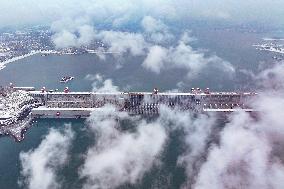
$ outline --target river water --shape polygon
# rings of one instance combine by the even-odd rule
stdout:
[[[154,87],[158,87],[162,91],[169,90],[177,88],[177,83],[182,81],[187,88],[196,87],[204,88],[209,87],[213,90],[233,90],[237,88],[246,81],[242,78],[237,76],[232,79],[221,73],[209,71],[199,74],[197,78],[189,80],[185,79],[186,71],[177,69],[165,71],[158,75],[144,69],[140,66],[144,57],[133,57],[129,55],[122,58],[117,58],[107,55],[106,60],[100,60],[95,54],[86,54],[82,55],[65,55],[61,56],[55,55],[44,56],[36,55],[8,64],[6,68],[0,71],[0,85],[7,85],[11,82],[18,86],[33,86],[38,89],[44,86],[49,89],[57,89],[62,90],[65,86],[69,87],[71,91],[92,91],[92,81],[85,79],[86,75],[91,74],[100,74],[107,78],[112,78],[114,85],[119,86],[121,90],[138,91],[151,91]],[[21,166],[19,158],[20,152],[30,150],[36,148],[40,143],[50,128],[61,128],[66,123],[71,123],[72,127],[76,134],[74,141],[72,142],[71,157],[68,164],[59,172],[59,176],[63,181],[63,188],[81,188],[83,181],[78,178],[78,170],[83,162],[81,154],[85,154],[92,141],[89,135],[85,129],[86,125],[85,120],[66,120],[48,119],[39,121],[26,133],[25,141],[16,144],[11,138],[5,137],[0,137],[0,188],[20,188],[17,181],[20,179]],[[256,70],[260,61],[269,61],[271,57],[259,53],[251,45],[261,39],[262,35],[243,33],[218,31],[207,33],[204,31],[195,31],[194,35],[199,39],[193,46],[206,49],[216,53],[220,57],[232,63],[236,68],[245,69]],[[129,188],[152,188],[157,187],[162,188],[179,188],[185,181],[184,168],[176,166],[177,158],[181,153],[182,144],[179,138],[179,133],[172,133],[162,158],[164,164],[161,168],[152,170],[143,177],[142,181],[135,185],[123,186]],[[66,75],[75,76],[74,80],[67,84],[60,83],[59,80]]]

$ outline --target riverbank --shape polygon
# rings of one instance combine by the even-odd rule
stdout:
[[[0,62],[0,70],[4,69],[7,65],[7,64],[12,63],[19,60],[32,56],[37,54],[41,54],[45,56],[53,54],[56,55],[71,55],[84,54],[84,53],[70,52],[64,52],[53,50],[39,50],[35,51],[31,51],[30,53],[23,55],[15,57],[14,57],[3,62]],[[97,54],[99,57],[102,54],[119,54],[119,52],[102,51],[90,50],[87,49],[85,53],[86,53],[87,54]]]
[[[0,70],[4,69],[5,68],[7,64],[20,60],[26,58],[30,56],[36,55],[37,54],[42,52],[40,51],[33,51],[27,54],[15,57],[12,58],[0,63]]]

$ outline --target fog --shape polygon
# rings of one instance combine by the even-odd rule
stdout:
[[[224,127],[218,124],[219,114],[203,114],[195,115],[191,112],[180,111],[179,109],[172,109],[161,105],[160,114],[156,119],[150,121],[138,116],[131,116],[124,112],[118,111],[115,107],[108,105],[93,112],[87,121],[87,128],[84,132],[90,132],[94,139],[93,143],[88,146],[80,167],[77,171],[81,179],[84,179],[83,188],[115,188],[129,184],[139,184],[145,174],[150,172],[154,168],[161,168],[163,151],[167,148],[170,134],[181,129],[183,134],[182,141],[186,148],[178,156],[177,167],[184,167],[186,179],[181,188],[205,189],[210,188],[215,189],[242,188],[251,189],[255,188],[266,189],[282,189],[284,185],[283,143],[284,131],[283,127],[284,119],[282,108],[284,104],[283,98],[284,82],[282,75],[284,68],[283,64],[279,64],[271,68],[267,69],[256,75],[254,80],[260,87],[260,92],[258,96],[252,99],[250,103],[252,107],[258,110],[257,116],[246,112],[236,112],[229,115]],[[51,130],[36,149],[21,153],[22,174],[25,182],[30,188],[40,187],[49,188],[60,187],[61,183],[56,180],[56,170],[63,166],[69,153],[68,149],[73,138],[73,133],[68,126],[63,134],[56,130]],[[105,82],[112,80],[99,75],[85,77],[94,81],[93,87],[98,90],[104,89],[113,90],[119,90],[112,82]],[[132,128],[127,130],[123,129],[123,121],[131,122]],[[41,174],[46,176],[48,182],[39,182]],[[37,161],[28,161],[30,159]]]
[[[43,0],[25,0],[21,1],[13,0],[7,1],[1,0],[0,13],[0,23],[1,27],[10,26],[16,26],[30,24],[50,24],[55,21],[65,18],[80,18],[88,19],[97,24],[105,24],[111,24],[115,27],[119,27],[129,22],[134,23],[147,15],[169,21],[176,21],[200,19],[205,20],[223,20],[238,23],[254,22],[267,23],[277,26],[282,25],[284,17],[283,9],[284,3],[282,0],[276,0],[272,1],[266,0],[257,1],[249,0],[242,0],[238,1],[228,0],[219,0],[215,1],[205,0],[206,1],[192,0],[188,1],[184,0],[179,0],[175,1],[171,0],[156,0],[152,1],[146,0],[137,0],[133,1],[127,0],[121,0],[117,1],[111,0],[85,0],[81,1],[71,0],[65,0],[59,1],[51,0],[47,2]]]
[[[222,127],[217,125],[218,116],[214,114],[205,114],[195,115],[191,112],[186,112],[161,106],[160,115],[155,119],[150,121],[139,116],[131,116],[108,105],[93,112],[86,122],[87,128],[85,132],[90,132],[94,139],[83,155],[81,165],[76,171],[83,183],[83,188],[116,188],[129,184],[134,185],[140,183],[144,176],[154,168],[162,168],[162,155],[167,146],[171,133],[181,129],[183,135],[182,142],[185,146],[182,153],[178,155],[176,166],[184,168],[186,179],[181,188],[206,189],[224,189],[241,188],[280,189],[284,188],[284,158],[281,146],[284,144],[284,116],[283,112],[284,102],[283,98],[284,88],[284,66],[280,63],[263,70],[256,74],[246,70],[241,70],[244,74],[248,75],[258,88],[259,95],[251,100],[250,105],[258,111],[257,116],[244,112],[238,112],[228,115],[226,122]],[[284,13],[284,1],[222,0],[211,1],[185,0],[89,0],[77,1],[73,0],[51,1],[36,0],[8,1],[0,0],[0,27],[13,27],[43,24],[49,26],[54,33],[52,40],[56,48],[75,47],[88,44],[93,40],[100,40],[108,46],[108,50],[114,52],[117,57],[129,54],[133,56],[144,56],[140,67],[147,70],[152,74],[159,74],[165,70],[180,69],[187,71],[187,77],[180,80],[195,78],[200,73],[207,69],[217,69],[229,78],[235,77],[237,68],[228,61],[210,52],[192,47],[192,43],[196,37],[191,35],[189,22],[198,20],[236,24],[258,23],[276,27],[283,27]],[[19,184],[28,188],[61,188],[62,184],[58,179],[58,172],[68,161],[69,151],[75,136],[70,126],[66,127],[63,132],[53,128],[36,148],[21,153],[19,157],[21,165],[21,177]],[[87,75],[85,79],[93,81],[93,91],[100,92],[115,92],[120,91],[111,78],[106,78],[100,74],[95,75]],[[133,130],[124,130],[121,121],[127,121],[134,125]],[[175,23],[186,23],[179,28],[179,32],[175,32],[171,26]],[[101,60],[105,59],[105,55],[100,55]],[[46,182],[40,182],[44,176]]]

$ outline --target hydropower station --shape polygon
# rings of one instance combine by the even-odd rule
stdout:
[[[256,93],[224,92],[211,92],[208,88],[204,90],[192,88],[190,92],[180,93],[164,92],[160,92],[155,88],[153,92],[116,92],[108,93],[86,92],[70,92],[67,87],[63,92],[53,91],[48,91],[43,88],[37,92],[33,87],[2,87],[0,90],[0,135],[9,135],[13,137],[18,141],[23,140],[25,131],[32,125],[31,123],[34,119],[39,118],[87,118],[94,110],[99,109],[108,104],[115,106],[118,111],[123,111],[127,112],[131,115],[144,115],[149,116],[159,114],[160,106],[167,106],[173,109],[175,108],[181,111],[190,111],[196,113],[218,112],[222,113],[238,111],[245,111],[250,112],[255,111],[248,105],[251,98],[257,95]]]

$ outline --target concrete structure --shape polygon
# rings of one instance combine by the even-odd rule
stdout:
[[[127,93],[123,92],[113,93],[78,92],[70,92],[66,93],[62,92],[51,92],[33,91],[29,94],[41,104],[49,115],[50,111],[59,112],[60,116],[66,117],[70,114],[70,117],[79,116],[75,113],[70,113],[72,109],[80,112],[85,115],[83,111],[90,111],[95,108],[99,108],[107,104],[112,104],[119,110],[128,112],[131,114],[158,114],[159,112],[160,105],[165,105],[174,108],[178,108],[185,111],[192,111],[198,113],[215,111],[216,112],[248,111],[253,111],[248,105],[248,101],[251,97],[257,95],[254,93],[214,92],[210,93],[199,92],[187,93],[156,93],[158,94],[143,92],[131,92]],[[37,111],[37,109],[33,109],[34,116],[45,113],[42,111]],[[38,108],[42,110],[42,106]]]
[[[82,118],[86,118],[90,116],[91,112],[95,110],[95,108],[53,108],[41,107],[37,107],[39,108],[34,108],[31,112],[32,117],[35,118],[77,118],[75,119]]]
[[[36,91],[31,87],[28,88],[22,87],[17,88],[13,87],[10,91],[3,96],[5,103],[5,99],[10,99],[6,106],[17,107],[12,109],[9,115],[13,115],[12,117],[2,113],[3,117],[0,116],[0,120],[2,124],[0,130],[0,134],[8,134],[16,138],[17,142],[23,139],[23,133],[30,127],[29,122],[36,118],[87,118],[93,110],[100,108],[107,104],[112,104],[120,111],[125,111],[132,115],[155,115],[159,114],[161,105],[167,106],[171,108],[176,108],[182,111],[190,111],[196,113],[221,112],[246,111],[250,112],[255,111],[249,107],[249,101],[256,93],[217,92],[211,92],[207,88],[204,92],[199,89],[193,89],[188,93],[159,93],[157,89],[152,92],[125,92],[107,93],[85,92],[71,92],[67,89],[62,92],[47,91],[43,89],[40,91]],[[24,100],[17,100],[17,95],[22,95]],[[16,106],[13,102],[17,102]],[[17,112],[13,112],[16,108]]]
[[[13,89],[17,90],[30,91],[35,91],[35,88],[33,87],[13,87]]]

